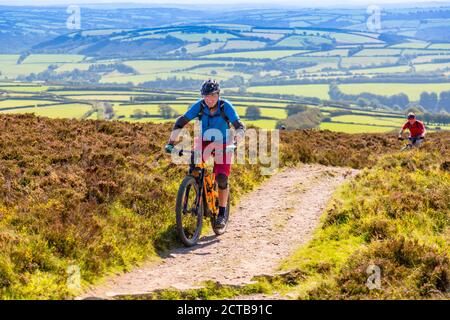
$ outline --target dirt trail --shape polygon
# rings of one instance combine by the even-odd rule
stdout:
[[[226,284],[239,285],[247,283],[256,275],[273,273],[282,259],[287,257],[297,248],[310,239],[322,213],[334,190],[347,178],[355,174],[356,170],[315,165],[303,165],[296,168],[289,168],[274,175],[255,190],[241,198],[240,203],[232,209],[232,214],[227,231],[224,235],[217,237],[210,235],[204,236],[196,247],[175,249],[158,263],[144,265],[132,271],[112,278],[99,287],[92,288],[79,298],[95,297],[110,298],[116,295],[149,293],[157,289],[175,288],[180,289],[197,288],[202,281],[211,280]]]

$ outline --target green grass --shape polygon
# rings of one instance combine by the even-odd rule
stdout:
[[[393,48],[408,49],[423,49],[430,44],[426,42],[409,42],[407,43],[402,43],[390,46],[389,48]],[[430,49],[433,45],[429,47]],[[438,49],[440,48],[436,48],[434,49]]]
[[[79,62],[85,57],[81,55],[57,54],[34,54],[29,56],[20,64],[16,64],[19,56],[13,55],[0,55],[0,69],[1,73],[0,79],[14,79],[20,76],[24,76],[28,75],[32,73],[38,73],[43,71],[47,69],[49,65],[53,64],[60,65],[67,63],[73,64]]]
[[[327,56],[341,56],[345,57],[348,56],[349,49],[335,49],[333,50],[326,51],[322,51],[307,53],[303,54],[303,56],[316,56],[314,57],[320,56],[318,57]]]
[[[356,57],[343,57],[342,60],[342,67],[346,68],[351,67],[366,67],[377,66],[382,65],[387,63],[392,64],[396,63],[398,61],[398,57],[386,56],[388,57],[380,57],[376,56],[366,57],[354,56]]]
[[[205,56],[203,57],[208,58],[222,58],[226,57],[241,58],[264,59],[275,59],[282,58],[296,54],[308,52],[304,50],[262,50],[260,51],[249,51],[229,53],[213,54]]]
[[[170,35],[180,39],[183,40],[191,42],[198,42],[202,40],[204,38],[211,39],[209,40],[214,41],[217,39],[222,42],[223,42],[229,39],[236,38],[236,36],[232,34],[228,33],[214,33],[210,32],[204,33],[189,33],[175,32],[171,32]]]
[[[201,47],[199,43],[194,43],[184,46],[185,49],[186,47],[187,52],[191,54],[197,54],[212,51],[217,50],[224,46],[226,44],[223,42],[213,42],[209,44]],[[176,50],[172,51],[175,52]]]
[[[449,52],[448,50],[444,50],[428,49],[404,49],[402,54],[405,55],[431,55],[448,54]]]
[[[0,54],[0,65],[9,64],[15,64],[17,61],[19,57],[19,55],[13,54]]]
[[[355,53],[355,57],[366,56],[396,56],[400,54],[402,50],[398,49],[387,49],[383,48],[381,49],[366,49],[362,50],[356,54]]]
[[[181,69],[190,68],[198,65],[214,63],[229,63],[222,60],[213,61],[209,60],[131,60],[123,63],[130,66],[137,70],[138,72],[143,74],[160,73],[169,72],[174,70]]]
[[[418,56],[414,59],[412,61],[415,65],[425,63],[432,63],[434,59],[450,59],[450,55],[448,54],[442,54],[438,55],[434,54],[435,55],[430,55]]]
[[[330,57],[324,56],[320,56],[312,58],[307,56],[297,56],[293,57],[289,57],[282,59],[282,61],[291,62],[312,62],[320,64],[329,63],[336,63],[339,61],[339,57],[335,57],[331,56]]]
[[[204,80],[205,75],[192,73],[193,72],[181,72],[177,73],[167,72],[162,72],[160,73],[145,74],[135,75],[118,75],[116,74],[106,75],[102,77],[100,83],[106,84],[110,83],[114,83],[125,84],[131,81],[135,85],[149,81],[154,81],[158,79],[167,79],[175,77],[180,80],[184,77],[185,78],[190,78],[200,80]]]
[[[316,84],[318,85],[293,85],[271,86],[259,86],[249,87],[247,91],[253,93],[281,94],[288,94],[305,96],[312,97],[317,97],[323,99],[329,99],[328,93],[329,85]]]
[[[119,105],[114,107],[114,109],[117,115],[124,115],[128,117],[133,114],[134,110],[139,109],[145,112],[147,112],[151,115],[159,115],[159,104],[139,104],[137,105]],[[182,114],[188,110],[189,104],[183,105],[171,105],[169,104],[170,107],[174,109],[181,114]],[[154,122],[152,117],[149,121],[150,121]]]
[[[419,72],[424,72],[435,71],[439,70],[446,69],[450,68],[450,63],[431,63],[429,64],[416,64],[415,67],[416,71]]]
[[[450,50],[450,44],[448,43],[438,43],[434,44],[431,44],[429,47],[429,49],[446,49]]]
[[[242,32],[241,35],[245,36],[256,37],[254,36],[268,39],[275,41],[280,39],[285,35],[281,34],[273,33],[255,32]]]
[[[336,193],[323,218],[321,227],[317,230],[313,240],[301,248],[281,265],[282,270],[300,269],[304,277],[293,291],[302,299],[450,299],[449,292],[450,257],[448,250],[448,243],[450,228],[450,192],[450,174],[442,166],[444,160],[438,153],[431,156],[425,152],[411,152],[386,156],[372,169],[363,171],[354,181],[346,184]],[[369,265],[378,265],[381,270],[381,289],[369,290],[365,283],[368,277],[366,270]]]
[[[20,106],[32,106],[46,104],[56,104],[57,102],[49,100],[24,100],[12,99],[9,99],[5,100],[0,100],[0,109],[15,107]]]
[[[102,95],[97,94],[89,95],[91,94],[88,94],[84,95],[65,95],[66,98],[77,100],[92,100],[109,101],[113,101],[117,100],[118,101],[122,101],[126,102],[129,101],[130,97],[134,95],[130,94],[130,95],[123,94],[125,95],[106,95],[108,94]]]
[[[226,50],[253,49],[264,48],[266,45],[266,43],[261,41],[257,41],[237,40],[228,40],[226,44],[223,49]]]
[[[355,84],[340,84],[339,87],[342,92],[348,94],[359,94],[365,92],[382,95],[393,95],[403,93],[407,94],[411,100],[417,100],[420,98],[420,94],[424,91],[440,93],[440,92],[450,90],[450,83],[437,83],[415,84],[393,83],[386,84],[384,83],[357,83]],[[329,90],[329,86],[325,84],[314,84],[312,85],[294,85],[272,86],[256,86],[248,88],[248,92],[255,93],[280,94],[287,94],[311,97],[317,97],[321,99],[329,99],[328,90]]]
[[[1,87],[0,85],[0,90],[15,92],[26,92],[31,93],[44,92],[48,90],[49,86],[33,85],[24,85],[18,84],[14,86],[9,86]]]
[[[18,65],[14,63],[0,63],[0,69],[2,73],[0,79],[14,79],[20,76],[26,76],[32,73],[39,73],[46,70],[50,64],[46,63],[21,64]]]
[[[336,39],[336,41],[340,44],[361,44],[378,43],[382,43],[382,41],[369,37],[364,36],[362,35],[346,33],[330,33],[330,36]]]
[[[72,71],[76,69],[81,70],[88,70],[91,65],[96,65],[92,63],[65,63],[61,65],[56,69],[56,72],[61,72]]]
[[[260,108],[261,116],[268,117],[272,117],[278,119],[283,119],[287,117],[286,110],[283,108],[268,108],[258,107]],[[235,107],[236,110],[238,114],[242,116],[245,115],[245,114],[247,107]]]
[[[67,104],[61,105],[55,104],[55,105],[43,107],[33,108],[27,108],[11,110],[2,111],[2,113],[11,113],[18,114],[29,113],[33,113],[37,116],[40,116],[52,118],[81,118],[92,106],[81,104]]]
[[[260,128],[265,129],[274,129],[276,125],[277,121],[278,120],[245,120],[245,124],[248,125],[253,125]]]
[[[83,55],[61,54],[32,54],[25,59],[23,63],[26,64],[41,64],[68,63],[74,63],[82,61],[84,57]]]
[[[109,35],[114,33],[118,33],[128,30],[126,29],[101,29],[97,30],[92,30],[82,31],[81,34],[84,37],[88,36],[92,36]]]
[[[384,84],[386,83],[378,83],[362,84],[359,83],[355,84],[344,84],[339,86],[342,92],[349,94],[358,94],[364,92],[369,92],[374,94],[385,95],[393,95],[401,93],[404,93],[409,96],[410,100],[416,101],[420,99],[420,94],[425,91],[431,92],[435,92],[439,94],[440,92],[450,90],[450,83],[430,83],[416,84],[394,83]]]
[[[351,72],[353,74],[364,74],[362,75],[371,74],[393,74],[409,72],[412,69],[408,66],[403,65],[403,66],[383,67],[378,68],[358,69],[352,69]]]
[[[294,35],[281,40],[274,46],[279,47],[294,47],[303,48],[312,45],[331,44],[331,40],[323,37],[317,36],[306,36]]]

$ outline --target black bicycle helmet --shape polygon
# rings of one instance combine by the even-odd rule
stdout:
[[[214,80],[209,79],[202,84],[201,91],[201,95],[205,96],[208,95],[215,93],[219,93],[220,91],[220,86],[218,82]]]

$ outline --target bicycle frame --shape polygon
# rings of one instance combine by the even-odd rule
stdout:
[[[411,148],[416,148],[419,146],[415,144],[417,143],[416,142],[422,139],[415,137],[407,137],[408,143],[401,148],[401,151],[413,149]]]
[[[200,205],[205,204],[205,216],[208,217],[212,214],[213,215],[218,215],[218,208],[216,205],[216,200],[218,197],[218,192],[214,189],[215,179],[214,174],[208,173],[206,165],[203,161],[202,163],[195,165],[191,165],[189,172],[198,182],[199,186],[199,192],[198,196],[196,200],[196,210],[198,210]]]

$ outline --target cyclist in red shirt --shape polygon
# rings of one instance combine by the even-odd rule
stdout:
[[[399,133],[399,137],[398,135],[399,140],[403,140],[402,136],[403,132],[407,129],[410,131],[410,135],[408,139],[410,140],[411,144],[415,147],[419,147],[423,141],[424,138],[426,134],[426,129],[424,123],[416,119],[416,115],[412,112],[408,114],[408,120],[403,126]]]

